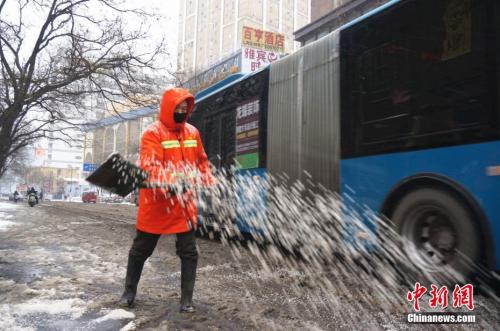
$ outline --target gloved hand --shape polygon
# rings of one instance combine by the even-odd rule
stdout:
[[[188,192],[189,188],[186,184],[187,183],[183,183],[180,185],[169,185],[169,186],[168,190],[170,194],[175,195],[180,194],[184,194]]]

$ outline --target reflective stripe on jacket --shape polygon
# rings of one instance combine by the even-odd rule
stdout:
[[[176,184],[197,180],[208,186],[214,182],[210,169],[208,160],[202,144],[198,130],[193,126],[185,122],[180,124],[175,123],[173,116],[176,106],[184,101],[188,103],[188,117],[194,106],[194,98],[189,92],[183,89],[176,88],[165,91],[160,106],[160,118],[146,129],[141,139],[140,156],[139,162],[141,167],[150,173],[149,183]],[[197,209],[194,195],[189,191],[179,196],[171,195],[164,189],[140,189],[139,206],[137,221],[137,229],[145,232],[159,234],[170,234],[186,232],[197,226]]]

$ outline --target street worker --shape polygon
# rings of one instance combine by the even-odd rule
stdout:
[[[181,289],[180,312],[196,312],[192,302],[193,291],[195,283],[198,253],[195,241],[195,231],[197,227],[197,207],[195,203],[195,192],[189,187],[195,183],[207,186],[215,182],[197,129],[186,122],[194,106],[194,98],[186,89],[172,88],[164,93],[161,101],[159,119],[149,126],[142,136],[141,141],[139,164],[141,168],[149,173],[147,186],[156,188],[141,188],[139,194],[139,204],[136,228],[136,235],[129,253],[124,292],[119,302],[121,306],[133,307],[138,285],[145,261],[152,253],[161,234],[176,234],[176,253],[181,259]]]

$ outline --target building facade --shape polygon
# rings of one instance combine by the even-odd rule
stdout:
[[[37,143],[36,147],[33,148],[34,159],[33,166],[53,168],[81,168],[82,160],[82,148],[81,144],[83,141],[83,133],[79,130],[72,130],[65,132],[69,135],[76,141],[67,143],[65,141],[54,139],[54,133],[49,133],[49,137],[53,139],[44,139]],[[62,140],[65,137],[61,137]]]
[[[246,26],[272,32],[285,34],[285,52],[292,52],[296,47],[293,36],[293,32],[310,22],[311,8],[311,0],[180,0],[179,8],[178,71],[183,73],[182,79],[186,80],[220,62],[229,58],[241,50],[243,26]]]
[[[82,172],[80,167],[57,167],[39,166],[37,167],[31,167],[27,169],[24,180],[25,186],[26,188],[33,187],[39,191],[43,191],[45,196],[55,199],[63,199],[69,197],[79,197],[85,188],[89,186],[81,177]]]
[[[348,0],[311,0],[311,22],[313,22],[332,11],[333,9],[338,7],[344,3],[350,1]]]
[[[23,180],[26,186],[33,186],[38,190],[59,198],[79,194],[79,183],[83,181],[82,166],[83,161],[82,152],[83,132],[78,129],[67,129],[63,132],[49,132],[48,137],[40,140],[34,145],[27,149],[27,153],[28,161]]]
[[[294,32],[295,40],[303,46],[321,38],[345,24],[379,6],[391,0],[312,0],[312,5],[311,13],[312,19],[310,23],[298,29]]]
[[[85,132],[84,137],[83,152],[82,156],[85,170],[85,165],[98,165],[105,161],[108,156],[114,152],[118,152],[127,159],[132,162],[136,162],[138,158],[141,136],[145,129],[158,118],[158,105],[143,107],[120,113],[119,115],[109,116],[92,123],[88,123],[84,127]],[[85,176],[91,171],[84,171]]]

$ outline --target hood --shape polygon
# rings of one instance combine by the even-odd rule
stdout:
[[[167,128],[172,129],[178,129],[182,128],[189,117],[194,107],[194,96],[185,89],[179,88],[172,88],[164,92],[160,105],[160,120]],[[175,108],[184,101],[187,101],[188,105],[186,120],[182,123],[175,123],[173,116]]]

